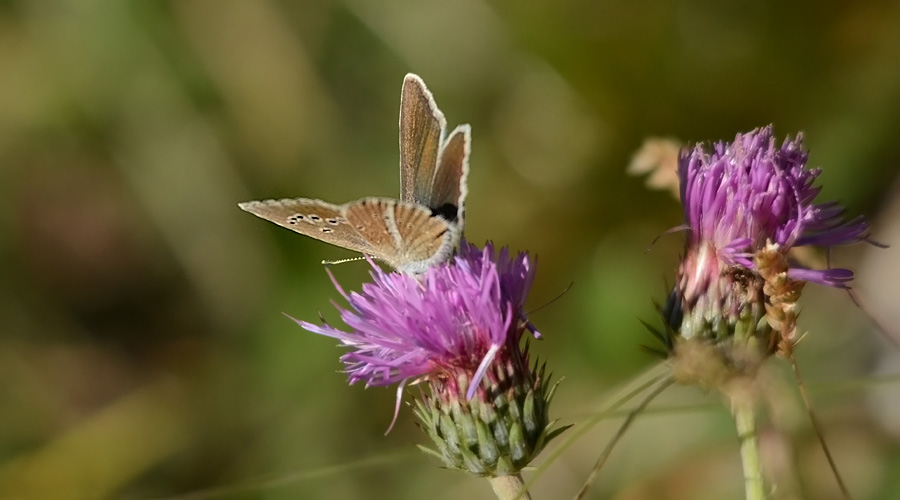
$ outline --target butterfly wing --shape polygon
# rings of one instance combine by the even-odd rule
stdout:
[[[386,262],[394,268],[407,273],[422,273],[431,265],[446,260],[450,255],[458,239],[458,233],[455,226],[442,218],[433,216],[430,210],[423,206],[390,199],[376,198],[366,198],[347,205],[346,216],[348,222],[372,247],[370,254]]]
[[[467,193],[467,180],[469,169],[469,161],[471,138],[471,131],[469,125],[459,125],[443,143],[439,159],[438,167],[434,180],[431,193],[427,205],[434,212],[458,224],[461,231],[464,221],[464,204]]]
[[[463,223],[464,203],[467,192],[466,182],[469,168],[468,163],[471,140],[471,131],[468,125],[460,125],[445,139],[446,120],[437,106],[431,93],[420,78],[412,73],[405,77],[401,95],[400,136],[401,168],[401,200],[430,208],[433,213],[459,225],[461,231]]]
[[[413,74],[408,74],[404,80],[401,93],[400,124],[400,153],[401,201],[423,205],[432,208],[428,203],[433,184],[446,123],[443,114],[438,108],[431,93],[427,88],[421,78]]]
[[[440,217],[435,217],[427,207],[385,198],[366,198],[340,206],[313,199],[298,198],[292,199],[253,201],[238,204],[241,209],[294,231],[337,246],[372,256],[405,273],[422,273],[430,266],[448,259],[459,237],[456,227]]]
[[[463,205],[467,192],[466,183],[470,145],[470,130],[468,125],[458,126],[445,142],[444,137],[447,122],[421,78],[409,73],[404,80],[401,95],[400,127],[401,201],[383,198],[367,198],[341,205],[305,198],[245,202],[238,205],[244,210],[294,231],[334,245],[374,256],[402,272],[421,273],[433,264],[447,260],[459,240],[463,222]]]
[[[335,205],[319,200],[302,198],[256,201],[240,203],[240,208],[259,217],[304,235],[344,248],[367,254],[375,254],[375,249],[372,243],[357,230],[355,226],[349,223],[346,215],[347,205]]]

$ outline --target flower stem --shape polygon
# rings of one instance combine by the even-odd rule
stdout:
[[[499,500],[531,500],[530,493],[524,489],[524,482],[520,474],[498,476],[488,478],[496,495]]]
[[[844,482],[828,446],[825,440],[824,434],[813,411],[811,399],[801,376],[797,362],[792,353],[789,351],[787,357],[791,364],[795,375],[800,393],[814,429],[830,467],[843,495],[846,500],[852,500],[852,496],[847,486]]]
[[[757,434],[753,405],[746,402],[742,403],[734,401],[732,410],[741,444],[741,455],[745,485],[745,495],[747,500],[762,500],[766,498],[762,473]]]
[[[642,413],[649,403],[675,382],[673,378],[668,377],[641,401],[637,407],[631,411],[619,429],[603,450],[594,467],[580,490],[573,499],[576,500],[582,500],[585,496],[611,453],[614,447],[623,436],[638,415]]]

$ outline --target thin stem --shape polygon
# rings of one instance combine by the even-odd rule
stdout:
[[[753,405],[745,401],[741,402],[732,400],[732,410],[741,444],[741,455],[745,485],[745,496],[747,500],[765,500],[766,496],[764,487],[758,443],[758,439]]]
[[[488,479],[498,499],[499,500],[512,500],[516,499],[527,500],[531,500],[530,493],[525,488],[524,482],[520,474],[492,477]]]
[[[650,378],[647,382],[642,382],[635,388],[626,391],[638,382],[630,383],[615,396],[617,399],[607,407],[596,413],[580,424],[580,428],[574,429],[566,434],[566,438],[551,452],[534,474],[530,478],[526,485],[528,487],[535,483],[555,460],[576,441],[603,419],[608,417],[625,404],[667,376],[663,373],[653,374],[666,366],[660,363],[649,369],[636,380]]]
[[[662,382],[641,401],[639,405],[630,412],[621,426],[602,452],[595,465],[580,490],[573,499],[577,500],[581,500],[586,494],[601,469],[610,455],[614,447],[623,436],[638,415],[642,413],[649,403],[675,382],[670,376]]]
[[[815,432],[835,478],[840,488],[845,499],[852,500],[852,497],[837,468],[836,464],[824,438],[824,434],[813,411],[810,397],[800,374],[799,368],[792,353],[790,353],[788,357],[795,375],[800,393],[806,407]]]

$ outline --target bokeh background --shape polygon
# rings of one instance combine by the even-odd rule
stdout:
[[[397,124],[400,84],[407,71],[421,74],[451,124],[470,123],[474,133],[466,236],[538,254],[540,267],[530,306],[547,305],[573,281],[571,291],[531,316],[546,338],[532,348],[563,381],[551,412],[564,423],[581,423],[615,400],[613,389],[636,379],[656,361],[638,347],[654,342],[638,320],[657,321],[653,301],[664,300],[683,242],[679,234],[655,238],[680,223],[680,208],[669,192],[649,189],[625,169],[648,136],[688,141],[730,139],[737,133],[774,122],[778,135],[805,131],[813,166],[824,166],[822,199],[836,199],[873,221],[876,240],[900,245],[900,4],[893,2],[704,2],[583,2],[194,0],[156,1],[3,0],[0,4],[0,499],[301,498],[492,498],[486,482],[440,468],[413,446],[424,441],[407,407],[388,436],[395,391],[346,386],[335,341],[303,331],[283,316],[337,319],[330,302],[338,298],[319,261],[352,255],[241,213],[235,203],[249,199],[302,196],[336,201],[398,194]],[[855,268],[861,309],[844,292],[807,287],[800,327],[811,332],[797,353],[830,444],[856,499],[900,498],[900,351],[885,339],[900,338],[900,258],[896,252],[860,245],[832,251],[832,264]],[[591,492],[591,499],[717,499],[742,497],[737,438],[724,403],[694,388],[671,388],[628,433]],[[765,379],[764,453],[780,498],[840,498],[784,363],[772,359]],[[535,498],[571,498],[621,419],[604,419],[548,465],[534,487]],[[334,267],[342,286],[354,290],[369,276],[365,262]]]

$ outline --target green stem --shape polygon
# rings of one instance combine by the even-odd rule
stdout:
[[[499,500],[512,500],[516,499],[523,500],[531,500],[530,493],[524,489],[524,482],[520,474],[491,477],[488,479],[498,499]]]
[[[847,486],[844,482],[828,446],[825,439],[824,434],[820,426],[813,410],[811,399],[801,376],[798,365],[794,357],[792,352],[789,351],[787,357],[791,364],[797,381],[800,393],[814,429],[830,467],[843,495],[846,500],[852,500],[852,496]]]
[[[766,498],[762,473],[754,411],[752,404],[734,402],[732,410],[741,444],[741,454],[745,487],[745,495],[747,500],[762,500]]]
[[[596,477],[610,455],[614,447],[623,436],[635,419],[645,410],[649,403],[675,382],[673,378],[669,377],[658,386],[633,410],[629,414],[619,429],[603,450],[594,467],[580,490],[573,499],[576,500],[582,500],[585,496]]]
[[[664,363],[658,363],[630,382],[622,389],[618,391],[612,403],[602,410],[595,413],[585,421],[580,424],[580,428],[567,433],[567,437],[546,457],[541,466],[531,476],[525,487],[530,487],[549,469],[549,465],[556,461],[560,456],[580,438],[605,418],[609,417],[622,406],[668,376],[669,369]]]

